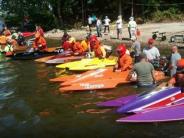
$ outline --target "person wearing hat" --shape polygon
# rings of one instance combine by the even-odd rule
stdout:
[[[36,32],[35,35],[35,39],[33,43],[33,46],[34,50],[45,51],[47,50],[47,45],[46,41],[43,36],[40,36],[42,35],[38,32]]]
[[[173,46],[171,50],[172,50],[172,52],[170,60],[170,68],[169,66],[170,70],[170,76],[172,77],[176,74],[177,68],[177,61],[181,59],[181,55],[179,54],[177,46]]]
[[[134,20],[134,17],[130,17],[129,19],[128,28],[129,36],[130,40],[133,36],[136,36],[137,24]]]
[[[137,75],[137,85],[140,87],[150,87],[154,86],[155,82],[156,84],[154,73],[154,68],[152,64],[148,62],[147,57],[144,53],[141,53],[140,56],[140,62],[136,63],[133,67],[129,76],[133,76],[131,75],[135,72]]]
[[[160,55],[160,53],[158,49],[159,48],[157,48],[153,45],[155,40],[151,38],[148,40],[148,46],[147,47],[143,49],[143,53],[146,55],[149,62],[153,63],[155,59],[156,60],[159,59]]]
[[[107,17],[109,16],[105,16],[104,23],[104,32],[105,34],[107,29],[108,29],[108,33],[110,33],[110,31],[109,24],[111,20]]]
[[[132,69],[132,63],[133,65],[132,58],[131,59],[130,55],[126,54],[126,46],[125,44],[121,44],[117,47],[116,51],[118,55],[118,61],[116,65],[114,66],[114,70],[117,71],[128,71]]]
[[[139,60],[139,56],[141,52],[141,47],[140,40],[139,42],[135,36],[134,36],[130,39],[132,40],[131,53],[131,57],[132,55],[135,59],[135,63],[137,63]]]

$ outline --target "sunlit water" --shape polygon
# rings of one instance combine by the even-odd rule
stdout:
[[[115,120],[123,116],[115,114],[115,109],[101,108],[96,106],[96,102],[104,101],[126,95],[134,94],[143,91],[142,90],[130,85],[119,85],[118,88],[109,90],[89,91],[73,93],[61,94],[59,91],[59,84],[49,83],[49,79],[55,77],[58,71],[54,66],[48,66],[44,64],[39,64],[33,61],[14,61],[3,56],[1,56],[0,61],[0,137],[25,138],[33,137],[40,138],[44,137],[55,138],[108,138],[140,138],[144,137],[163,138],[179,138],[184,136],[184,123],[183,121],[168,123],[135,124],[121,123],[114,122]]]

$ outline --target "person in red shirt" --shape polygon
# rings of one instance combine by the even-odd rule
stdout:
[[[90,45],[91,49],[94,53],[95,57],[102,58],[106,58],[106,52],[103,46],[101,46],[100,42],[94,37],[95,38],[91,38],[90,41]]]
[[[120,44],[117,48],[116,50],[118,54],[118,61],[114,68],[115,72],[116,70],[123,71],[127,71],[132,69],[132,65],[133,63],[132,59],[130,55],[126,54],[126,45],[124,44]]]
[[[33,47],[35,50],[46,51],[47,49],[47,45],[46,41],[43,36],[42,37],[38,31],[35,35],[35,39],[33,43]]]

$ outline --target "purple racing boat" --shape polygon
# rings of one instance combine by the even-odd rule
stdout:
[[[171,87],[173,88],[166,88],[149,92],[142,93],[138,95],[134,95],[120,98],[113,100],[97,104],[99,105],[97,106],[108,107],[118,107],[117,112],[118,113],[122,114],[133,113],[133,115],[126,117],[118,119],[117,122],[158,122],[171,121],[180,120],[184,119],[184,93],[182,93],[180,88],[176,87]]]

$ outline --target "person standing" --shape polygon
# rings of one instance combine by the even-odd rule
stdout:
[[[132,75],[135,71],[137,75],[137,85],[140,87],[153,87],[156,82],[156,80],[154,74],[154,68],[152,64],[148,62],[147,57],[144,53],[141,53],[140,56],[140,62],[136,63],[133,67],[129,76],[133,76]]]
[[[117,35],[117,39],[119,39],[120,35],[121,33],[122,35],[122,28],[123,24],[121,16],[118,16],[118,20],[116,21]]]
[[[88,24],[90,34],[92,31],[91,29],[93,21],[92,17],[89,15],[88,16]]]
[[[154,43],[154,39],[150,38],[148,41],[148,46],[147,47],[143,49],[143,53],[147,56],[148,61],[152,63],[155,61],[153,60],[159,59],[160,55],[160,53],[158,49],[159,48],[157,48],[153,45]]]
[[[129,20],[130,20],[128,24],[128,28],[129,36],[130,40],[133,36],[136,36],[137,24],[134,20],[134,17],[130,17]]]
[[[110,33],[110,31],[109,24],[111,20],[107,17],[109,16],[105,16],[104,23],[104,33],[106,33],[106,29],[108,29],[108,33]]]
[[[135,62],[136,64],[139,60],[139,57],[141,53],[141,47],[140,40],[139,42],[135,36],[131,38],[132,42],[132,47],[131,48],[132,52],[131,50],[131,55],[135,58]]]
[[[175,46],[173,46],[171,50],[172,50],[172,52],[170,62],[170,76],[172,77],[176,74],[177,68],[177,63],[179,59],[180,61],[181,57],[181,56],[178,52],[178,48]]]
[[[96,25],[97,35],[98,37],[102,37],[102,32],[101,34],[102,28],[102,23],[100,19],[98,18],[97,17]]]

